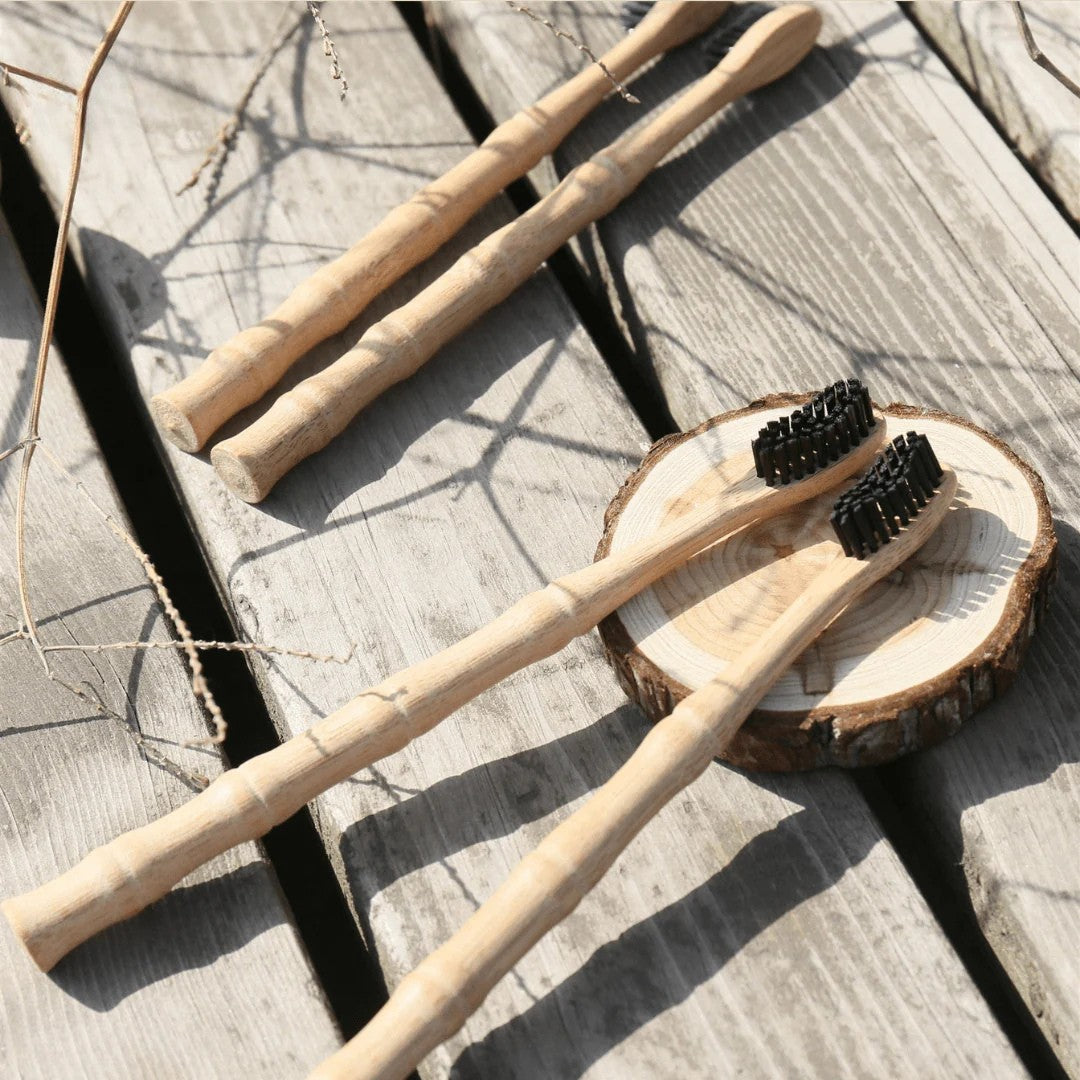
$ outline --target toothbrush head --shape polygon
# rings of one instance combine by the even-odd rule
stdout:
[[[829,520],[846,555],[862,559],[886,544],[924,508],[942,481],[943,471],[926,436],[911,431],[894,439],[862,478],[837,500]]]
[[[811,400],[788,416],[770,422],[751,443],[757,475],[770,487],[787,484],[801,479],[836,461],[864,440],[877,425],[868,391],[857,378],[837,382],[815,394]]]

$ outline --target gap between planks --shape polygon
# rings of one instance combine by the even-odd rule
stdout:
[[[70,251],[65,258],[55,340],[118,497],[134,533],[176,597],[196,639],[233,641],[237,634],[176,495],[114,333],[103,324]],[[385,982],[369,955],[307,807],[268,833],[261,842],[337,1023],[346,1038],[360,1029],[386,1000]],[[56,216],[6,112],[0,112],[0,156],[4,170],[0,204],[40,302],[48,285],[51,252],[38,239],[56,233]],[[226,716],[239,718],[228,730],[223,751],[235,766],[279,743],[278,737],[243,655],[213,651],[202,654],[206,675]]]

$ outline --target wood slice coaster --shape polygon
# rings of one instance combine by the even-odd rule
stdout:
[[[951,513],[920,552],[838,618],[765,697],[722,756],[731,763],[748,769],[788,771],[830,765],[849,767],[875,765],[943,740],[1010,685],[1043,609],[1056,564],[1056,541],[1042,479],[1002,442],[969,422],[938,411],[894,404],[884,408],[890,438],[911,429],[927,434],[941,462],[955,469],[961,485]],[[835,551],[828,515],[841,487],[784,515],[749,527],[707,550],[630,601],[599,625],[606,651],[630,696],[655,722],[690,692],[722,672],[726,662],[760,636]],[[597,558],[619,550],[669,521],[715,489],[715,464],[746,450],[762,425],[808,400],[806,395],[775,395],[656,443],[608,507]]]

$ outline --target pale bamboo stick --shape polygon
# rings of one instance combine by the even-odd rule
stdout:
[[[915,552],[945,518],[957,489],[956,475],[947,470],[937,493],[902,535],[865,560],[847,557],[836,543],[836,558],[751,648],[727,665],[721,675],[687,697],[649,732],[636,752],[590,800],[546,837],[452,938],[403,979],[388,1002],[359,1034],[311,1073],[308,1080],[396,1080],[409,1074],[429,1052],[457,1031],[494,986],[533,945],[577,906],[642,828],[671,799],[704,771],[775,681],[837,615],[872,584],[890,573]]]
[[[468,157],[394,210],[354,247],[303,282],[272,314],[215,349],[194,373],[152,399],[151,410],[161,431],[182,450],[197,451],[222,423],[270,390],[296,360],[321,341],[343,329],[381,292],[436,250],[500,190],[525,173],[554,148],[611,90],[610,82],[599,66],[591,65],[572,79],[497,127]],[[639,26],[600,59],[617,81],[626,79],[647,62],[701,34],[719,19],[731,3],[662,0],[645,17]]]
[[[330,442],[364,406],[393,384],[411,375],[446,343],[525,281],[548,256],[585,226],[608,212],[639,185],[651,169],[691,132],[723,106],[746,93],[785,74],[809,52],[820,30],[821,16],[814,7],[791,3],[764,16],[740,38],[726,58],[679,101],[639,131],[625,136],[572,171],[556,189],[518,219],[487,237],[408,303],[370,328],[355,346],[327,368],[288,391],[254,424],[216,446],[210,455],[218,473],[231,490],[248,502],[260,501],[289,469]]]
[[[757,478],[751,453],[740,455],[716,467],[716,494],[655,534],[567,576],[521,600],[488,625],[454,645],[367,690],[304,733],[218,777],[203,793],[159,820],[125,834],[94,851],[69,871],[31,892],[5,901],[0,907],[35,962],[45,971],[89,936],[141,910],[206,861],[240,843],[258,838],[327,788],[402,747],[509,674],[554,653],[641,590],[703,548],[749,522],[776,515],[865,469],[884,441],[886,425],[879,419],[863,442],[827,468],[785,486],[768,487]]]

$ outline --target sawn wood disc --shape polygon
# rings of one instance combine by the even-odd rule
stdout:
[[[769,692],[725,752],[725,759],[746,769],[787,771],[830,765],[849,767],[878,764],[943,740],[1010,685],[1043,610],[1057,560],[1049,503],[1039,476],[999,440],[965,420],[937,411],[896,404],[884,407],[890,438],[909,429],[927,433],[940,461],[956,470],[961,488],[946,522],[915,557],[841,615]],[[600,636],[628,694],[656,721],[690,692],[721,672],[728,660],[762,634],[820,567],[832,532],[827,518],[841,487],[784,515],[749,527],[708,549],[646,590],[601,623]],[[805,395],[777,395],[657,442],[609,505],[597,557],[616,551],[672,519],[709,491],[714,464],[747,449],[761,425],[807,400]]]

